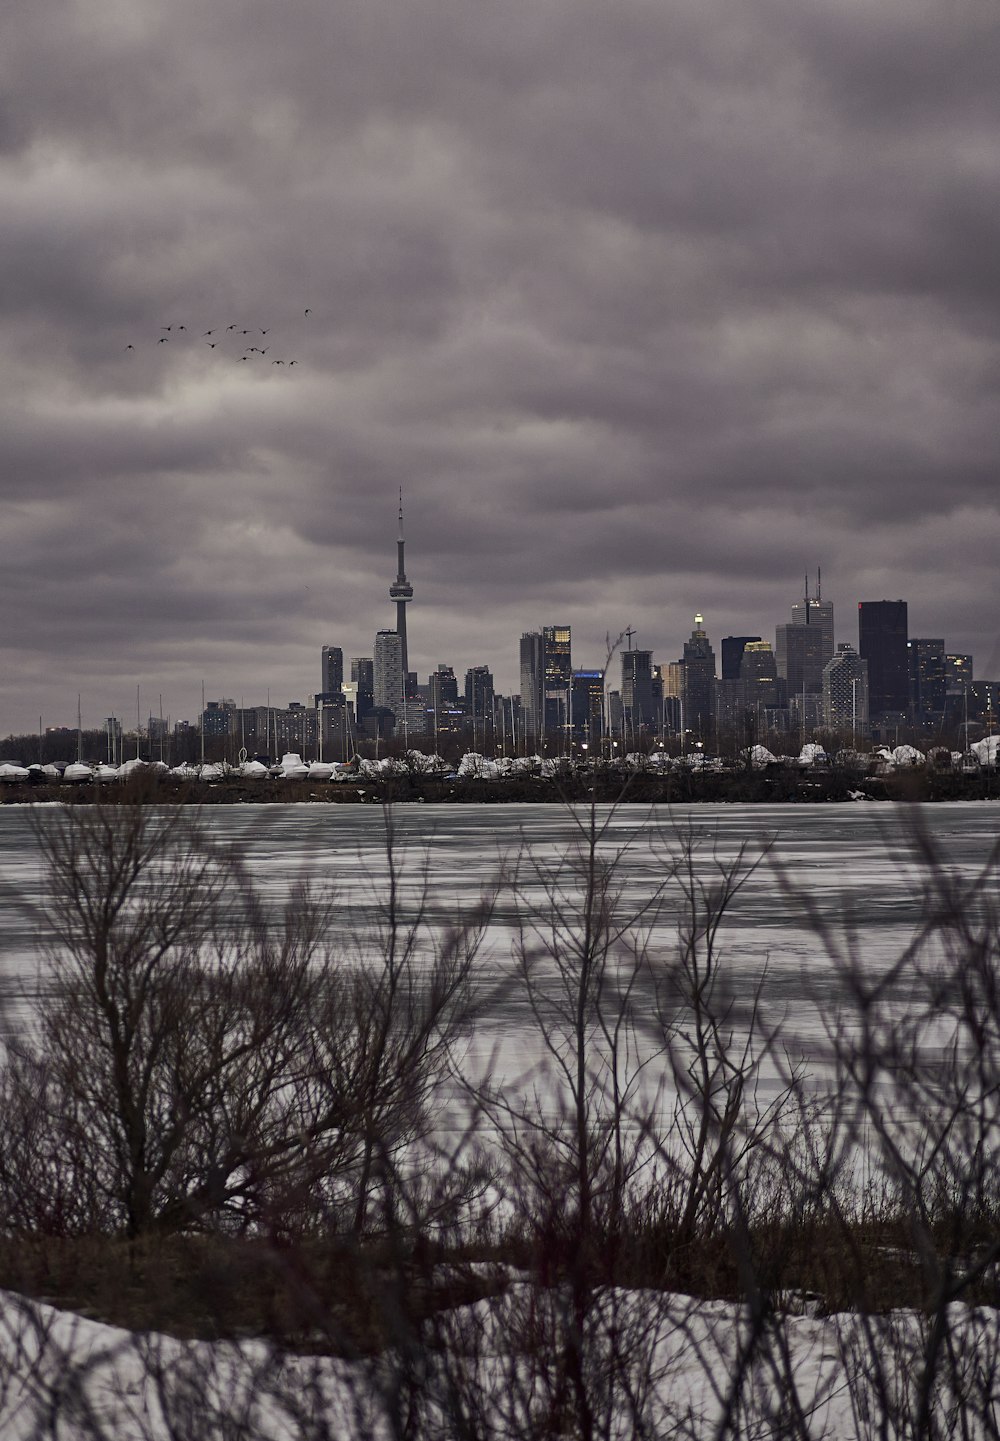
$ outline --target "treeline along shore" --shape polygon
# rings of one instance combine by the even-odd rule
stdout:
[[[22,780],[0,784],[0,804],[133,802],[138,787],[156,804],[286,804],[293,803],[372,804],[418,802],[449,804],[608,802],[625,800],[647,804],[698,803],[813,803],[978,801],[1000,798],[1000,773],[992,767],[973,772],[922,767],[871,776],[852,769],[778,766],[769,769],[719,772],[677,769],[664,773],[608,767],[502,778],[442,777],[403,771],[381,777],[366,776],[335,783],[277,777],[251,779],[235,774],[207,780],[173,777],[150,768],[111,783]]]

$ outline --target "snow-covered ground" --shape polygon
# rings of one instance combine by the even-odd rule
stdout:
[[[0,1434],[8,1441],[210,1441],[384,1440],[405,1434],[418,1441],[466,1437],[521,1441],[579,1433],[547,1429],[561,1390],[569,1303],[558,1291],[541,1293],[516,1280],[502,1298],[456,1310],[446,1318],[440,1345],[370,1362],[282,1354],[259,1341],[207,1344],[129,1333],[9,1296],[0,1299]],[[583,1329],[584,1384],[597,1429],[609,1441],[637,1437],[750,1437],[849,1438],[922,1434],[917,1417],[926,1402],[929,1435],[995,1436],[1000,1336],[997,1314],[951,1306],[945,1314],[945,1343],[932,1363],[932,1325],[914,1313],[899,1311],[872,1318],[775,1313],[755,1319],[746,1308],[650,1292],[609,1291],[599,1295]],[[416,1425],[404,1434],[399,1422],[411,1400],[400,1382],[417,1379]]]
[[[940,1320],[900,1311],[878,1318],[809,1315],[805,1297],[781,1297],[778,1312],[757,1320],[736,1306],[656,1293],[609,1291],[598,1298],[581,1339],[586,1383],[607,1437],[724,1436],[776,1436],[809,1438],[916,1435],[933,1418],[937,1436],[953,1434],[959,1407],[969,1435],[996,1434],[1000,1420],[1000,1328],[996,1312],[951,1307]],[[764,1021],[790,1051],[821,1068],[828,1028],[836,1019],[844,978],[815,929],[818,920],[847,937],[871,974],[904,948],[919,913],[921,877],[907,849],[902,808],[718,806],[656,812],[625,806],[610,814],[601,852],[618,859],[624,908],[640,906],[666,876],[686,826],[695,828],[697,875],[707,883],[746,846],[750,871],[726,921],[723,946],[733,999],[750,1000],[762,974]],[[0,1438],[146,1438],[290,1441],[393,1436],[399,1371],[391,1355],[376,1363],[278,1354],[259,1340],[216,1346],[126,1333],[7,1296],[0,1307]],[[501,888],[479,965],[484,1008],[466,1058],[470,1071],[492,1070],[494,1082],[535,1076],[544,1052],[522,992],[494,984],[508,964],[519,911],[546,903],[546,875],[570,854],[579,836],[572,813],[549,807],[420,807],[396,812],[407,906],[426,905],[428,944],[519,858],[519,882]],[[451,1312],[434,1346],[411,1353],[426,1414],[413,1437],[548,1438],[537,1417],[559,1395],[569,1311],[559,1291],[542,1292],[515,1274],[504,1297]],[[282,901],[300,879],[334,887],[331,938],[350,947],[375,925],[385,874],[384,830],[377,808],[234,807],[207,812],[215,834],[236,847],[269,900]],[[5,982],[26,1003],[39,997],[35,944],[46,895],[28,809],[0,810],[0,930]],[[950,873],[970,880],[985,863],[996,835],[1000,804],[934,806],[924,817]],[[668,885],[663,912],[651,921],[648,944],[669,958],[674,944],[676,897]],[[460,1406],[476,1413],[463,1432],[455,1417]],[[984,886],[995,897],[995,875]]]

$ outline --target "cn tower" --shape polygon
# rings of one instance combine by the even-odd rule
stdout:
[[[400,638],[401,660],[404,689],[408,672],[408,662],[406,606],[413,598],[413,587],[408,581],[405,573],[402,492],[400,488],[399,504],[397,549],[398,555],[398,574],[389,589],[389,598],[396,603],[396,631]]]

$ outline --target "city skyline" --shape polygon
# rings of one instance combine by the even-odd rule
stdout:
[[[707,736],[719,725],[729,724],[745,703],[738,685],[730,694],[716,683],[740,676],[771,685],[771,677],[781,676],[786,705],[802,694],[801,725],[822,725],[821,710],[805,709],[807,694],[830,706],[829,678],[824,668],[836,651],[861,659],[864,667],[864,712],[868,710],[868,666],[876,666],[873,695],[879,703],[872,714],[889,709],[902,720],[911,703],[910,687],[916,683],[916,709],[932,716],[944,708],[946,659],[975,664],[974,654],[956,652],[943,638],[932,640],[908,636],[907,601],[859,601],[857,646],[836,633],[835,602],[822,598],[819,568],[812,591],[809,573],[805,573],[802,598],[790,604],[791,623],[776,622],[774,643],[757,635],[714,636],[721,653],[717,656],[702,613],[694,614],[694,629],[675,660],[633,644],[639,634],[629,626],[612,641],[607,636],[604,663],[596,668],[572,654],[571,625],[547,625],[522,633],[518,648],[518,691],[498,687],[489,664],[469,662],[458,667],[440,659],[422,682],[419,670],[410,672],[422,698],[412,698],[417,717],[427,704],[436,712],[441,701],[436,691],[446,670],[455,691],[464,670],[467,693],[472,686],[471,714],[485,718],[479,680],[488,676],[488,696],[512,695],[521,700],[525,733],[562,729],[569,712],[590,704],[575,696],[577,678],[588,688],[603,675],[603,708],[617,706],[619,718],[634,715],[661,728],[667,724],[662,697],[676,695],[692,731]],[[405,575],[403,505],[400,491],[397,522],[397,574],[389,589],[389,602],[395,607],[396,628],[382,627],[375,633],[371,656],[352,656],[349,675],[344,672],[344,647],[329,643],[320,647],[319,685],[304,687],[305,702],[296,695],[281,702],[268,685],[266,707],[252,696],[248,708],[266,715],[291,712],[298,715],[339,695],[341,681],[355,682],[344,691],[354,709],[360,667],[367,667],[370,705],[395,713],[400,735],[407,733],[406,608],[415,594]],[[890,706],[882,695],[880,635],[887,615],[891,616],[902,690]],[[149,728],[190,723],[190,718],[171,715],[160,692],[156,711],[146,711]],[[199,711],[198,725],[225,705],[241,713],[248,702],[220,695]],[[659,676],[659,714],[653,705],[650,684],[654,669]],[[145,728],[141,713],[141,685],[136,686],[136,731]],[[909,676],[909,652],[916,647],[918,681]],[[122,716],[114,710],[105,722],[122,730]],[[993,683],[993,673],[979,669],[975,678]],[[567,711],[559,718],[548,713],[554,703]],[[845,685],[862,673],[848,668]],[[672,689],[670,673],[686,677]],[[758,654],[747,668],[740,658]],[[45,728],[69,729],[64,721]]]
[[[632,626],[638,646],[674,660],[700,611],[711,637],[771,631],[815,563],[845,622],[859,600],[906,597],[911,631],[974,654],[980,674],[1000,673],[995,564],[1000,539],[997,260],[995,7],[749,0],[743,5],[552,0],[543,7],[430,0],[343,8],[322,0],[158,3],[99,0],[53,24],[42,8],[14,0],[5,27],[0,152],[4,279],[0,308],[0,728],[16,732],[74,721],[78,691],[87,715],[134,714],[135,688],[174,716],[196,716],[201,695],[308,699],[323,643],[370,655],[375,632],[394,622],[386,598],[398,489],[405,491],[410,670],[489,665],[502,692],[518,690],[517,636],[555,621],[571,626],[580,663],[602,664],[605,636]]]
[[[765,650],[786,682],[787,695],[823,695],[823,668],[837,650],[855,650],[854,637],[848,642],[836,631],[835,602],[822,596],[820,567],[813,582],[805,572],[802,597],[788,608],[792,621],[774,623],[774,643],[745,635],[714,636],[721,652],[717,658],[700,612],[694,615],[695,628],[673,660],[662,649],[654,663],[654,648],[635,645],[639,633],[629,625],[613,639],[606,633],[603,659],[595,671],[592,660],[571,656],[571,625],[545,625],[522,633],[515,667],[518,690],[493,684],[494,672],[489,662],[439,660],[424,674],[407,666],[407,608],[414,599],[414,588],[406,576],[402,487],[398,499],[396,543],[397,574],[388,589],[388,599],[395,612],[395,627],[379,626],[370,645],[371,655],[352,657],[350,678],[355,681],[359,663],[371,668],[373,705],[397,712],[397,721],[405,735],[404,714],[408,674],[415,677],[417,685],[432,695],[439,665],[458,675],[489,671],[492,692],[522,697],[531,729],[548,725],[535,719],[547,710],[546,696],[564,695],[568,704],[574,674],[591,677],[606,669],[604,689],[607,695],[617,690],[628,714],[636,697],[638,714],[649,715],[648,684],[652,666],[672,671],[690,661],[706,661],[696,700],[689,679],[680,690],[687,708],[696,717],[696,729],[705,731],[720,702],[711,688],[727,675],[727,647],[735,646],[736,673],[743,650]],[[298,711],[340,691],[336,676],[346,680],[343,669],[344,646],[331,643],[321,645],[318,683],[299,686],[296,694],[281,702],[265,676],[257,688],[267,690],[267,705],[261,708],[258,693],[240,694],[238,710],[248,707],[269,713],[289,706]],[[865,618],[899,613],[898,632],[904,651],[908,643],[907,602],[883,600],[858,602],[857,652],[873,654],[872,641],[865,638]],[[157,708],[145,710],[148,723],[190,724],[190,716],[172,714],[157,691]],[[141,681],[135,685],[136,727],[143,728]],[[917,645],[938,647],[942,667],[948,646],[944,638],[930,643],[917,638]],[[122,713],[98,702],[97,710],[111,713],[106,719],[122,726]],[[39,728],[67,729],[66,720],[49,721],[40,713]],[[906,689],[906,657],[902,650],[896,664],[903,667],[901,685]],[[640,680],[635,665],[643,657],[645,680]],[[978,677],[992,681],[994,672],[978,669]],[[0,734],[18,734],[0,721]],[[210,707],[222,705],[224,687]],[[78,717],[82,712],[82,693],[78,693]],[[236,705],[234,696],[227,696],[226,705]],[[620,667],[622,679],[616,681],[616,667]],[[31,733],[32,727],[24,727],[20,734]],[[873,694],[880,697],[877,681]]]

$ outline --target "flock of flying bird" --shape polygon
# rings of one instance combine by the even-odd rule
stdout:
[[[247,337],[260,335],[263,340],[271,334],[271,328],[247,327],[234,323],[224,328],[212,328],[200,334],[200,341],[211,350],[219,348],[224,340],[236,340],[238,345]],[[183,324],[160,326],[162,333],[155,344],[160,345],[168,343],[175,339],[194,339],[194,334]],[[246,362],[255,356],[265,359],[272,348],[270,340],[266,345],[260,346],[247,343],[243,344],[243,353],[236,357],[237,362]],[[278,366],[293,366],[300,363],[297,359],[272,358],[270,364]],[[137,345],[130,343],[125,346],[125,351],[136,351]],[[307,307],[302,318],[308,318],[312,312]]]

